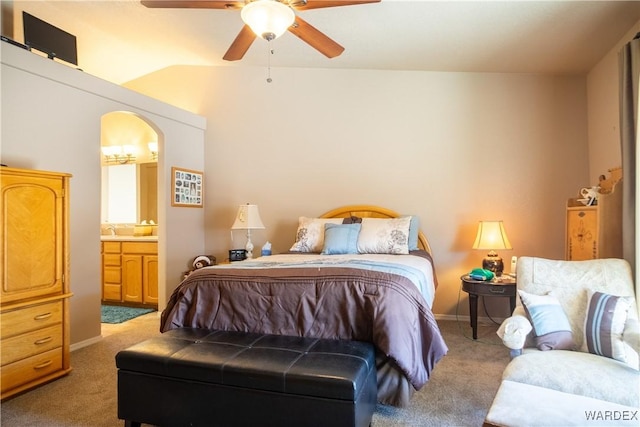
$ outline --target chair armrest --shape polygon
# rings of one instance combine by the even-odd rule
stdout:
[[[511,350],[519,350],[523,348],[528,334],[532,330],[532,326],[527,317],[521,314],[516,314],[503,321],[496,334],[502,339],[504,345]],[[515,314],[517,311],[517,307],[514,312]]]

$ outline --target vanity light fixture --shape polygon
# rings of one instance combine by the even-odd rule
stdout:
[[[154,161],[158,159],[158,143],[156,142],[149,142],[148,144],[148,148],[151,154],[151,157]]]
[[[137,148],[133,145],[112,145],[110,146],[105,146],[101,147],[102,152],[105,158],[105,163],[112,163],[125,164],[135,162],[136,158],[135,153]]]

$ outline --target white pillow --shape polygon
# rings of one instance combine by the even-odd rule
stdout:
[[[401,218],[384,219],[380,218],[362,218],[362,225],[358,239],[358,253],[387,254],[408,254],[409,250],[408,246],[409,232],[411,217],[405,217]]]
[[[324,244],[324,240],[325,224],[329,223],[338,224],[342,224],[344,218],[315,218],[299,217],[299,224],[296,235],[296,241],[289,250],[293,252],[318,253],[322,251]]]

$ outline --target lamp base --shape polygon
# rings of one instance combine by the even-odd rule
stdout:
[[[493,272],[497,278],[502,275],[504,268],[504,264],[502,259],[499,255],[492,250],[483,260],[482,268]]]
[[[245,249],[246,251],[246,259],[252,259],[253,257],[253,252],[254,246],[252,242],[251,241],[249,233],[248,234],[248,238]]]

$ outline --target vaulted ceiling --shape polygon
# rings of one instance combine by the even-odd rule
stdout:
[[[241,61],[228,62],[221,59],[243,25],[238,10],[152,9],[143,6],[138,0],[2,1],[3,9],[13,8],[14,39],[22,41],[21,10],[26,11],[77,36],[79,65],[84,71],[116,83],[122,83],[165,67],[178,64],[234,66],[264,66],[281,67],[342,68],[433,71],[584,74],[589,71],[640,18],[640,1],[465,1],[383,0],[379,3],[311,10],[297,12],[305,20],[346,48],[340,57],[328,59],[289,32],[271,43],[257,39]]]

